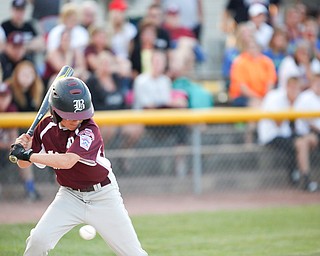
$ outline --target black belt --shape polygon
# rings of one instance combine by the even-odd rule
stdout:
[[[107,177],[105,180],[100,183],[95,184],[91,186],[85,188],[77,189],[71,188],[71,189],[81,192],[88,192],[97,191],[101,189],[101,187],[103,187],[111,183],[110,179]]]

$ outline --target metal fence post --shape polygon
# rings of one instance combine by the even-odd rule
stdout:
[[[193,190],[195,195],[200,195],[202,192],[202,171],[201,150],[201,126],[199,125],[194,125],[192,128],[192,148],[193,168]]]

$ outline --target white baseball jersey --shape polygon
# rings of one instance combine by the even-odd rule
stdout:
[[[280,126],[272,119],[263,119],[258,122],[257,133],[258,131],[258,139],[260,144],[266,144],[274,139],[274,138],[279,137],[287,138],[291,136],[292,132],[289,123],[289,121],[285,120],[282,122]],[[291,107],[285,90],[281,88],[277,89],[269,91],[263,100],[261,108],[266,111],[278,111],[287,110]]]
[[[320,111],[320,96],[316,95],[312,89],[308,89],[300,94],[297,99],[294,105],[294,109],[297,111]],[[315,118],[313,119],[297,119],[295,123],[296,131],[297,135],[304,135],[309,133],[310,131],[310,124],[312,124],[319,129],[320,129],[320,118]]]

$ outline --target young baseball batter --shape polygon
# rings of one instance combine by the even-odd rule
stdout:
[[[33,163],[40,167],[49,166],[54,168],[58,182],[61,186],[55,198],[28,237],[24,255],[36,256],[45,255],[55,246],[61,237],[77,225],[84,223],[92,225],[117,255],[130,256],[148,255],[142,248],[122,200],[117,182],[112,170],[110,161],[104,156],[104,144],[98,127],[92,119],[94,112],[89,89],[81,79],[71,77],[62,79],[53,85],[49,101],[51,117],[46,117],[37,127],[32,138],[28,134],[23,134],[17,139],[12,147],[10,154],[14,155],[19,159],[18,165],[23,168]]]

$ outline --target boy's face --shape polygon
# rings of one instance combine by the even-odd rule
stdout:
[[[73,131],[77,129],[82,122],[84,120],[74,120],[62,119],[62,121],[60,122],[62,126],[66,128],[71,131]]]

